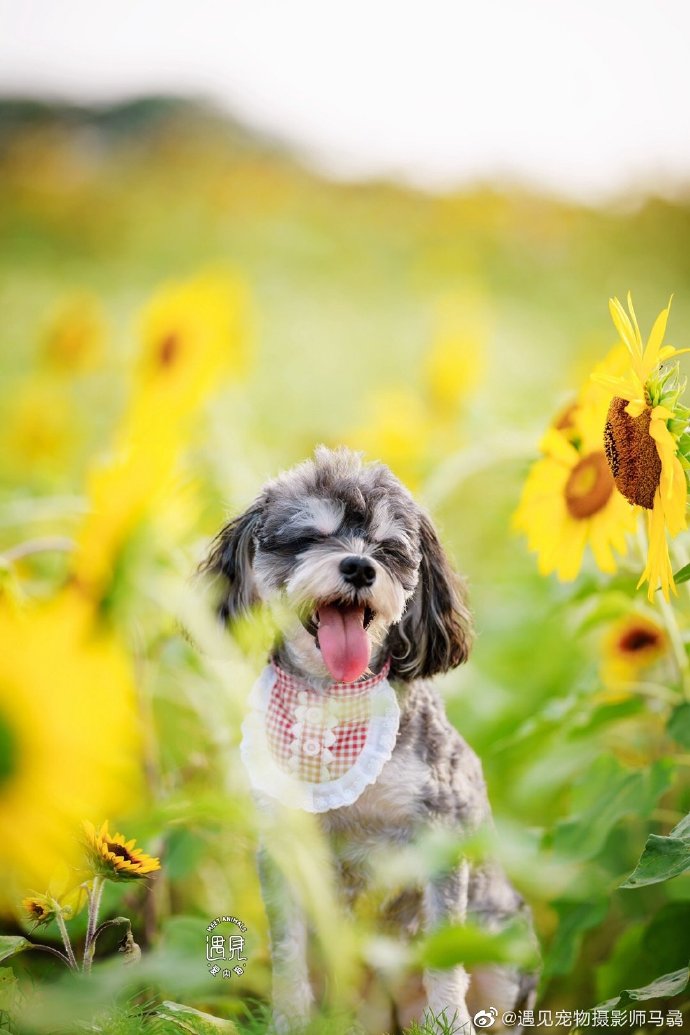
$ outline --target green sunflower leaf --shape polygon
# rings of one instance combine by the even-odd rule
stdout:
[[[162,1002],[155,1012],[157,1017],[170,1021],[174,1024],[178,1024],[186,1031],[197,1033],[203,1035],[207,1033],[219,1031],[224,1032],[228,1035],[237,1035],[238,1029],[232,1021],[223,1019],[216,1016],[176,1002],[167,1000]]]
[[[489,932],[470,923],[462,925],[450,925],[440,928],[426,937],[419,947],[420,960],[425,966],[446,969],[460,963],[471,965],[482,963],[511,963],[531,967],[537,964],[537,949],[530,933],[519,921],[499,932]]]
[[[8,959],[24,951],[34,948],[33,943],[20,936],[0,936],[0,962]]]
[[[645,986],[639,988],[623,990],[620,995],[597,1006],[597,1010],[607,1010],[625,1008],[632,1003],[657,998],[669,998],[683,992],[687,987],[690,980],[690,973],[687,966],[675,971],[661,976]]]
[[[686,581],[690,580],[690,564],[686,564],[674,574],[674,580],[676,584],[682,583]]]
[[[667,724],[667,730],[670,735],[677,743],[686,748],[690,749],[690,702],[684,702],[675,708],[670,717]]]
[[[690,814],[676,825],[668,836],[649,835],[642,854],[633,872],[619,887],[623,888],[633,888],[663,882],[690,870]]]

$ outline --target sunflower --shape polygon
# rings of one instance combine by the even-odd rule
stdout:
[[[35,928],[49,923],[56,916],[56,905],[55,901],[44,895],[34,895],[26,897],[22,900],[22,908]]]
[[[601,673],[604,684],[612,691],[634,681],[640,673],[661,659],[668,651],[668,641],[666,632],[660,625],[647,616],[637,613],[631,613],[623,617],[613,624],[604,636],[602,647],[602,660]]]
[[[53,600],[19,607],[6,596],[0,602],[0,656],[3,662],[0,683],[0,870],[3,874],[0,906],[19,900],[26,888],[48,888],[56,874],[76,865],[79,859],[79,831],[85,814],[125,808],[141,793],[137,760],[140,739],[131,669],[125,651],[113,632],[94,624],[91,609],[76,591],[65,591]]]
[[[520,502],[513,519],[513,527],[527,535],[529,548],[537,554],[539,572],[545,575],[554,571],[563,582],[576,578],[582,566],[585,548],[588,543],[598,567],[609,574],[617,570],[613,552],[626,553],[626,534],[634,530],[634,515],[632,509],[617,491],[602,448],[602,418],[598,405],[577,403],[570,411],[565,427],[550,427],[540,445],[545,456],[533,464],[525,484]]]
[[[595,381],[608,390],[610,400],[605,429],[605,448],[607,460],[619,491],[631,503],[647,510],[648,548],[645,568],[638,585],[649,582],[648,595],[651,602],[659,585],[668,601],[670,589],[676,593],[667,541],[667,531],[673,537],[686,527],[687,486],[685,473],[690,464],[684,455],[690,411],[678,402],[686,386],[676,363],[665,367],[666,362],[683,351],[663,344],[670,305],[660,313],[644,346],[631,299],[628,294],[628,314],[617,299],[610,299],[610,309],[613,321],[628,352],[628,368],[622,376],[594,373]]]
[[[96,875],[112,881],[124,881],[141,879],[160,869],[160,860],[147,854],[137,847],[134,839],[128,840],[120,833],[110,834],[106,821],[98,832],[91,823],[85,822],[84,827],[86,839],[86,848],[89,859]]]
[[[470,394],[476,387],[483,373],[483,362],[490,330],[485,301],[475,290],[462,293],[442,298],[437,305],[434,336],[429,349],[425,353],[421,375],[423,391],[429,410],[439,422],[454,422]]]
[[[152,298],[142,314],[140,330],[140,351],[127,428],[128,438],[149,437],[153,428],[159,434],[159,425],[179,424],[195,411],[224,378],[238,378],[246,372],[249,356],[249,307],[244,284],[231,274],[223,271],[211,271],[189,280],[164,284]]]
[[[179,515],[185,508],[179,481],[178,461],[186,445],[191,419],[224,379],[234,380],[246,369],[248,357],[248,306],[243,284],[230,274],[208,273],[187,281],[165,285],[152,297],[141,318],[140,352],[129,406],[117,431],[112,455],[90,471],[88,490],[90,510],[77,537],[74,572],[78,584],[97,600],[107,594],[126,546],[145,519],[176,509]]]
[[[92,369],[100,363],[103,358],[106,329],[103,313],[98,299],[88,294],[81,294],[68,299],[53,315],[44,332],[42,357],[50,368],[65,374],[72,374]]]

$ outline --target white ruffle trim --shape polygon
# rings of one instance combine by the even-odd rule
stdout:
[[[241,757],[254,789],[265,793],[290,807],[313,813],[318,813],[353,804],[360,796],[367,786],[375,782],[385,764],[391,757],[399,729],[400,713],[396,695],[386,678],[370,691],[371,717],[364,746],[355,764],[345,773],[336,779],[320,783],[310,783],[296,779],[277,764],[270,750],[266,730],[266,715],[276,676],[273,668],[270,664],[264,670],[252,689],[249,699],[250,710],[242,725]]]

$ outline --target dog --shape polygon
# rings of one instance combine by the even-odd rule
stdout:
[[[213,580],[220,619],[231,623],[263,602],[282,599],[295,619],[272,649],[271,664],[254,694],[253,720],[244,729],[242,753],[259,798],[280,798],[285,805],[314,812],[331,849],[337,881],[345,903],[352,903],[369,884],[367,857],[372,847],[409,845],[424,831],[441,828],[464,836],[492,822],[480,761],[447,718],[432,678],[466,661],[473,633],[462,582],[452,569],[429,517],[383,463],[364,464],[359,453],[318,447],[313,458],[270,481],[249,508],[220,531],[202,568]],[[472,919],[494,932],[521,915],[529,926],[528,908],[495,864],[464,862],[400,897],[387,916],[409,932]],[[274,983],[274,1023],[278,1033],[306,1025],[313,998],[307,971],[307,921],[268,856],[260,852],[259,874],[269,922]],[[502,1012],[532,1007],[537,974],[509,966],[485,967],[471,979],[463,966],[424,972],[425,1018],[433,1030],[473,1032],[469,1001],[498,1010],[497,1032]]]

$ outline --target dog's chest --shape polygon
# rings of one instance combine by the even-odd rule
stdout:
[[[349,843],[360,848],[364,845],[393,841],[406,842],[426,815],[425,800],[430,779],[429,766],[407,745],[397,747],[374,783],[365,789],[358,799],[351,805],[329,811],[319,816],[322,829],[333,838],[341,850]]]

